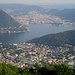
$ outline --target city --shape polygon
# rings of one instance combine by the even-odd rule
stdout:
[[[43,44],[36,45],[35,43],[30,43],[22,42],[24,43],[16,44],[11,44],[10,46],[6,46],[4,47],[1,42],[0,47],[0,62],[3,63],[3,62],[7,64],[11,64],[16,66],[24,68],[25,67],[31,67],[37,63],[41,62],[39,61],[44,61],[46,63],[51,64],[55,63],[53,64],[63,64],[61,63],[67,64],[72,67],[74,67],[75,57],[74,52],[75,54],[75,46],[70,45],[66,44],[64,46],[56,47],[52,47],[51,45],[51,47],[43,45]]]

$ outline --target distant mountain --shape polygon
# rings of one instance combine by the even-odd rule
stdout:
[[[19,4],[0,4],[0,9],[10,9],[15,10],[9,14],[11,14],[15,15],[15,16],[19,14],[22,15],[20,14],[24,15],[22,14],[26,14],[30,11],[34,11],[32,10],[37,11],[44,13],[45,11],[45,9],[40,6],[32,5]]]
[[[0,28],[13,27],[18,27],[22,25],[20,24],[14,19],[12,17],[2,10],[0,10]]]
[[[48,11],[47,14],[51,14],[57,16],[58,16],[63,19],[73,21],[75,21],[75,9],[66,9],[60,10],[56,9],[52,9]]]
[[[42,44],[52,46],[60,46],[66,44],[74,45],[75,47],[75,30],[70,30],[72,31],[67,31],[55,34],[52,34],[46,35],[42,37],[33,39],[27,42],[29,42],[38,44]]]
[[[24,9],[29,10],[27,9],[32,10],[39,10],[44,9],[40,6],[35,5],[31,5],[19,4],[0,4],[0,9],[10,8],[11,9]]]
[[[64,8],[69,9],[75,8],[75,4],[48,4],[46,5],[40,5],[43,7],[50,10],[51,9],[66,9]]]

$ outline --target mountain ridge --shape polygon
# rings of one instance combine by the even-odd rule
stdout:
[[[13,27],[17,27],[21,25],[22,24],[20,24],[13,18],[5,12],[2,10],[0,10],[0,27],[4,28],[7,27],[11,27],[9,26]]]

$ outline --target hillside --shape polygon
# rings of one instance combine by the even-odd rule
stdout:
[[[27,31],[26,26],[24,26],[19,23],[13,18],[5,12],[2,10],[0,10],[0,33],[14,33],[23,32]]]
[[[13,27],[17,27],[21,26],[17,21],[12,18],[12,17],[2,10],[0,10],[0,28],[2,28]]]
[[[74,45],[75,47],[75,30],[70,30],[72,31],[67,31],[55,34],[51,34],[43,36],[42,37],[33,39],[27,42],[29,42],[38,44],[42,44],[52,46],[60,46],[66,44]]]

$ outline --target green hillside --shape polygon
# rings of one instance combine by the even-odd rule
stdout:
[[[1,63],[0,66],[0,75],[75,75],[75,70],[63,64],[59,65],[54,65],[56,64],[52,65],[51,63],[51,65],[45,64],[40,64],[43,66],[41,66],[37,64],[33,67],[29,68],[19,68],[15,66],[7,65],[3,63]]]
[[[67,31],[55,34],[52,34],[46,35],[42,37],[33,39],[27,42],[29,42],[38,44],[42,44],[52,46],[60,46],[66,44],[74,45],[75,47],[75,30],[70,30],[72,31]]]

